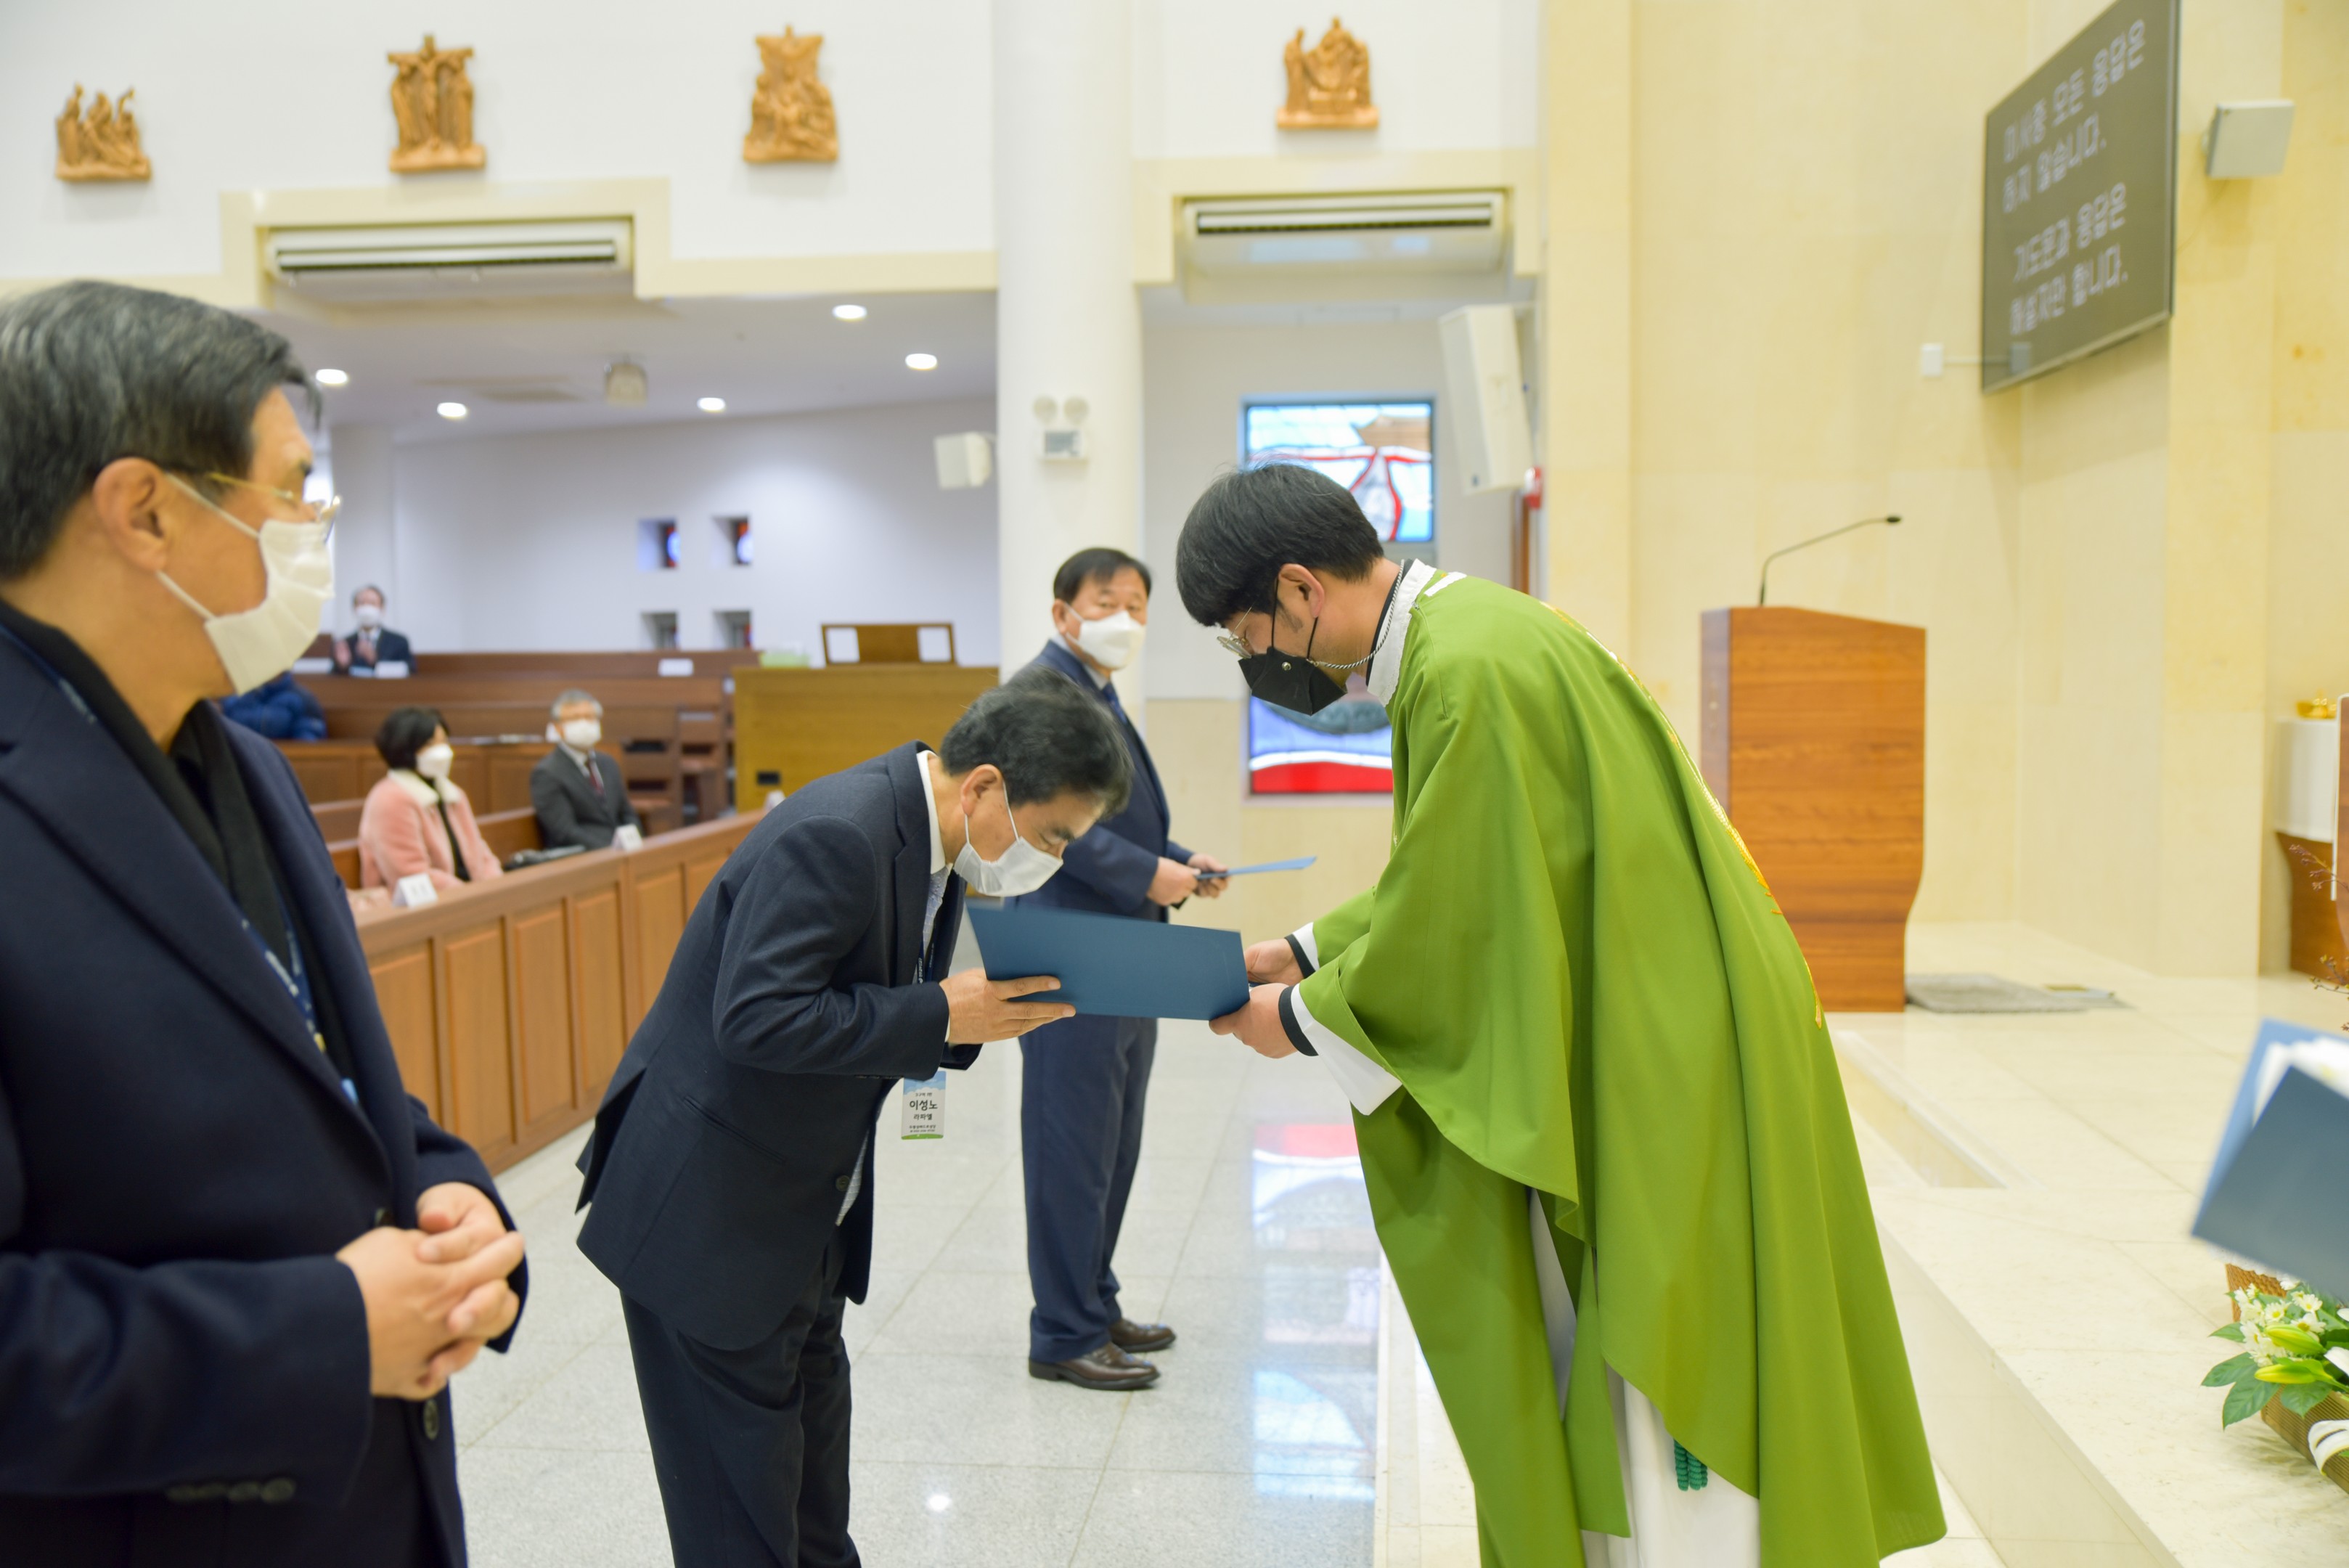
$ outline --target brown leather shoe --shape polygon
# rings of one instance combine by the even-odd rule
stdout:
[[[1113,1342],[1081,1356],[1055,1363],[1028,1361],[1030,1377],[1068,1382],[1082,1387],[1108,1391],[1126,1391],[1147,1387],[1157,1380],[1159,1371],[1149,1363],[1129,1355]]]
[[[1152,1353],[1170,1347],[1176,1340],[1175,1331],[1164,1324],[1137,1324],[1122,1316],[1110,1325],[1108,1332],[1112,1344],[1128,1353]]]

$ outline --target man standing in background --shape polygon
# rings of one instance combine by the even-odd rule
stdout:
[[[1029,1267],[1033,1295],[1030,1353],[1030,1376],[1111,1391],[1149,1386],[1158,1369],[1138,1356],[1173,1345],[1176,1333],[1163,1324],[1137,1324],[1123,1315],[1112,1261],[1138,1160],[1157,1021],[1083,1015],[1047,1024],[1024,1037],[1021,1116]],[[1112,678],[1139,652],[1148,616],[1151,576],[1145,564],[1114,548],[1091,548],[1072,556],[1056,573],[1052,615],[1056,636],[1027,669],[1057,672],[1096,699],[1114,720],[1129,753],[1133,781],[1126,808],[1068,847],[1061,875],[1017,902],[1159,921],[1191,895],[1220,897],[1224,864],[1172,842],[1167,801],[1147,749],[1123,709]]]

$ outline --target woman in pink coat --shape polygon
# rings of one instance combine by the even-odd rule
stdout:
[[[501,865],[481,836],[465,793],[447,778],[453,753],[441,716],[430,708],[405,707],[393,711],[379,729],[375,743],[391,772],[374,785],[365,800],[358,832],[362,888],[391,888],[408,875],[427,874],[440,891],[501,876]]]

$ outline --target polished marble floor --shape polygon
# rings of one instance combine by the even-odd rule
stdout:
[[[972,1071],[950,1079],[946,1137],[931,1143],[883,1138],[878,1157],[876,1260],[870,1299],[847,1315],[855,1397],[853,1530],[866,1563],[966,1565],[1368,1564],[1372,1557],[1380,1266],[1344,1100],[1311,1062],[1266,1063],[1191,1023],[1163,1028],[1140,1172],[1117,1260],[1129,1316],[1170,1320],[1182,1334],[1153,1390],[1104,1395],[1029,1378],[1017,1047],[991,1046]],[[574,1251],[577,1134],[501,1178],[531,1241],[533,1291],[515,1350],[460,1374],[454,1394],[470,1539],[479,1568],[666,1564],[668,1552],[616,1293]]]

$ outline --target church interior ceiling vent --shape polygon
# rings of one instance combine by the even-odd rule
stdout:
[[[303,296],[330,304],[441,303],[581,295],[632,295],[632,230],[627,219],[582,221],[275,229],[264,236],[264,262],[274,281]]]
[[[1187,266],[1202,274],[1350,272],[1491,274],[1503,270],[1508,247],[1506,195],[1498,190],[1354,193],[1340,196],[1193,199],[1182,203],[1180,234]]]

